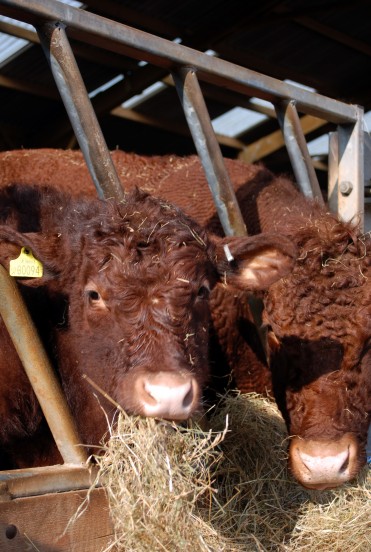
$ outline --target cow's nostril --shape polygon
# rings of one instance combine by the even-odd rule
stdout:
[[[147,400],[149,404],[156,405],[158,401],[157,397],[156,399],[156,394],[153,389],[152,387],[145,383],[144,386],[144,390],[143,397],[146,402]]]
[[[188,408],[192,404],[194,396],[193,389],[193,388],[190,382],[190,388],[188,392],[185,396],[183,402],[183,404],[184,408]]]
[[[349,446],[348,448],[348,452],[347,456],[344,461],[339,470],[340,474],[341,473],[347,470],[349,466],[350,459],[350,455]]]

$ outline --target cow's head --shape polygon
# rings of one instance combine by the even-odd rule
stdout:
[[[289,461],[292,472],[298,481],[306,487],[320,489],[335,487],[353,478],[365,462],[365,449],[371,410],[371,304],[370,237],[354,238],[349,228],[333,219],[327,219],[328,223],[318,222],[300,245],[301,253],[292,272],[269,289],[266,300],[265,321],[269,327],[268,340],[275,397],[286,421],[290,437]]]
[[[262,235],[249,238],[212,238],[191,219],[169,204],[137,191],[128,195],[122,204],[92,200],[73,201],[55,192],[45,190],[39,198],[37,232],[23,232],[8,226],[0,227],[1,261],[5,266],[18,255],[21,247],[27,247],[44,266],[44,275],[41,279],[19,280],[23,285],[34,287],[46,286],[51,305],[56,311],[52,316],[56,332],[56,352],[58,365],[67,396],[77,419],[80,431],[86,439],[94,439],[98,425],[105,421],[103,410],[111,420],[113,405],[96,391],[83,376],[87,375],[92,382],[129,413],[180,420],[186,419],[199,409],[203,387],[209,376],[208,353],[209,293],[217,282],[253,290],[264,289],[291,269],[296,250],[290,241],[276,235]]]

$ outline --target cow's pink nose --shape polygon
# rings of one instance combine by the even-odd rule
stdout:
[[[136,386],[138,393],[138,399],[140,403],[142,414],[149,417],[159,417],[174,420],[184,420],[189,418],[197,407],[199,400],[199,387],[195,379],[189,374],[184,375],[180,373],[158,372],[143,375],[138,378]]]
[[[332,441],[324,441],[306,440],[299,437],[294,437],[291,442],[289,452],[289,457],[290,467],[294,476],[304,487],[321,490],[328,488],[334,488],[348,481],[354,477],[358,470],[358,445],[354,435],[347,433],[340,439]]]

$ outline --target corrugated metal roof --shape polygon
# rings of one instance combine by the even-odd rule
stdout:
[[[12,59],[13,59],[14,55],[21,52],[30,45],[29,41],[11,36],[0,32],[0,68],[2,67]],[[6,23],[10,23],[25,29],[34,30],[32,26],[26,23],[20,22],[4,16],[0,16],[0,21]]]
[[[17,55],[24,51],[26,48],[30,46],[30,42],[24,39],[14,37],[0,32],[0,68],[2,67],[12,60],[16,54]],[[24,22],[0,15],[0,20],[4,23],[8,23],[20,28],[33,31],[35,30],[33,26]],[[83,5],[82,3],[74,0],[58,0],[63,3],[80,9]]]

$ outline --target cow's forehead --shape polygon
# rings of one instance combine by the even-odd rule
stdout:
[[[332,274],[318,273],[311,276],[294,269],[292,274],[271,286],[266,296],[265,303],[265,322],[273,326],[276,333],[283,335],[291,334],[310,339],[333,336],[341,340],[345,334],[358,334],[364,336],[371,335],[371,277],[367,276],[367,268],[361,271],[358,263],[353,270],[343,270],[341,274]]]
[[[175,207],[150,196],[130,194],[128,201],[122,204],[113,203],[106,205],[97,221],[92,225],[88,224],[89,228],[92,228],[94,244],[112,244],[122,242],[129,248],[139,247],[143,248],[156,247],[164,251],[170,247],[177,247],[194,243],[206,250],[209,245],[207,233],[197,223]]]
[[[173,257],[187,257],[187,252],[191,247],[193,255],[199,259],[213,258],[213,246],[209,241],[207,233],[198,224],[176,208],[150,196],[130,194],[128,201],[122,204],[111,203],[101,204],[100,211],[94,220],[88,219],[82,228],[81,235],[81,242],[77,245],[85,248],[84,256],[92,260],[101,268],[109,261],[116,260],[122,263],[156,264],[157,260]]]
[[[200,246],[197,242],[185,243],[160,242],[156,240],[149,243],[130,239],[126,240],[119,240],[101,246],[97,244],[89,249],[84,261],[85,265],[85,280],[93,279],[100,282],[106,286],[118,286],[139,285],[140,281],[158,285],[156,287],[174,285],[180,282],[197,285],[203,279],[213,280],[215,276],[215,269],[204,247]]]
[[[271,286],[266,295],[265,302],[266,310],[264,314],[265,322],[272,326],[277,337],[292,335],[307,340],[319,340],[333,337],[343,343],[351,335],[356,336],[353,343],[363,343],[371,331],[370,323],[371,317],[371,242],[369,236],[356,237],[350,226],[340,222],[326,213],[317,219],[307,221],[294,230],[299,254],[291,274]]]

